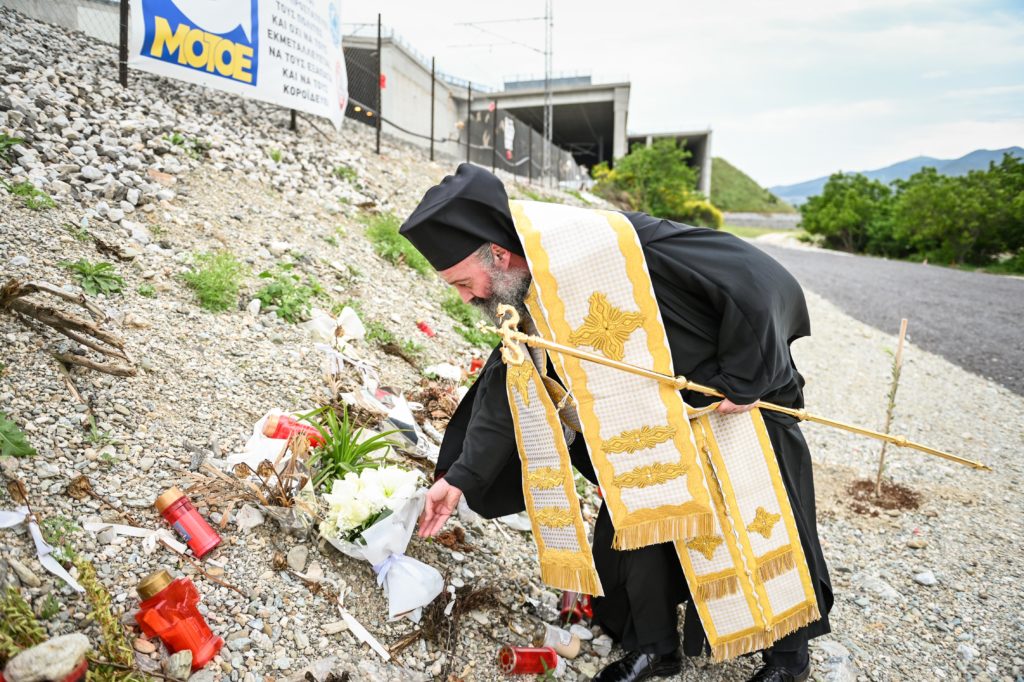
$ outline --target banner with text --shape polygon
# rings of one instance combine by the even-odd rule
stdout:
[[[342,47],[340,0],[130,0],[130,48],[129,65],[133,68],[187,81],[325,117],[340,128],[347,102],[347,75]]]

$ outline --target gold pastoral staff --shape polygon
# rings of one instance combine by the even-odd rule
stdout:
[[[527,334],[515,328],[519,321],[518,312],[510,306],[500,305],[497,310],[501,324],[500,329],[482,322],[477,324],[481,330],[502,336],[502,355],[509,365],[521,365],[526,358],[517,343],[561,353],[668,384],[679,390],[688,390],[716,397],[725,398],[724,394],[713,388],[690,381],[682,376],[672,376],[547,340],[541,337]],[[987,465],[911,441],[904,437],[887,434],[808,413],[805,409],[795,409],[760,401],[756,405],[762,409],[783,413],[800,420],[818,423],[888,442],[896,446],[910,448],[980,470],[992,470]]]

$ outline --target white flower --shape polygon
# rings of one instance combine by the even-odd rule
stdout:
[[[382,509],[383,505],[374,502],[372,496],[368,495],[363,481],[355,473],[348,473],[344,478],[334,480],[331,486],[331,492],[324,495],[324,500],[328,506],[328,511],[319,528],[326,537],[335,537],[359,528],[374,514]]]
[[[359,476],[359,495],[370,503],[380,508],[386,507],[386,497],[382,483],[380,473],[377,469],[367,468],[362,471]]]
[[[396,510],[417,492],[421,477],[418,471],[408,471],[396,466],[391,466],[378,469],[367,468],[359,474],[347,473],[344,478],[333,480],[330,492],[322,496],[328,507],[325,519],[320,525],[320,531],[326,537],[335,538],[357,531],[366,530],[364,526],[371,517],[385,509]]]
[[[420,474],[416,471],[407,471],[397,467],[386,467],[379,470],[379,477],[385,500],[385,504],[391,509],[395,509],[415,494],[420,480]]]

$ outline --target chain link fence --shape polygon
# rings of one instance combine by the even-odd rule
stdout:
[[[498,109],[493,100],[487,100],[489,105],[486,111],[474,111],[470,117],[463,140],[469,140],[465,152],[467,160],[496,171],[501,170],[513,175],[519,181],[540,183],[545,178],[544,165],[545,146],[549,153],[547,178],[559,185],[580,188],[585,181],[585,173],[569,152],[546,142],[540,133],[513,115]]]
[[[570,152],[544,141],[542,133],[495,105],[490,88],[462,80],[436,68],[435,61],[425,56],[379,21],[374,23],[343,24],[345,35],[343,42],[348,80],[349,100],[345,114],[350,120],[377,128],[374,144],[376,152],[397,140],[421,147],[429,159],[465,160],[515,176],[517,181],[568,186],[583,185],[587,173],[578,165]],[[29,17],[76,31],[113,46],[120,46],[122,31],[122,3],[128,0],[0,0],[0,5],[20,12]],[[119,57],[115,51],[109,67],[117,73]],[[549,157],[545,172],[545,149]]]
[[[0,6],[15,10],[35,19],[71,30],[79,31],[96,40],[113,45],[118,45],[120,33],[120,0],[0,0]],[[114,63],[111,68],[116,69],[118,64]]]

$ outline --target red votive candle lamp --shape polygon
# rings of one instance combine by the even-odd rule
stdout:
[[[519,647],[506,645],[499,650],[498,660],[500,669],[507,674],[528,674],[541,675],[553,670],[556,674],[561,674],[565,667],[565,663],[558,656],[555,650],[550,647]]]
[[[433,337],[436,336],[436,333],[425,320],[420,319],[416,321],[417,328],[429,337]]]
[[[312,447],[317,447],[323,445],[324,441],[322,436],[316,428],[310,424],[301,422],[287,415],[270,415],[264,424],[262,432],[264,436],[274,439],[287,439],[296,434],[301,434],[307,437]]]
[[[200,514],[196,510],[184,493],[178,487],[172,487],[158,497],[154,505],[164,518],[189,546],[196,557],[200,558],[222,542],[220,537]]]
[[[158,637],[173,654],[186,649],[193,651],[192,670],[197,670],[203,667],[217,654],[224,644],[223,639],[213,634],[197,607],[200,597],[197,589],[190,579],[184,576],[173,580],[166,570],[161,569],[147,576],[137,585],[137,592],[141,600],[140,608],[135,617],[144,634],[150,637]]]
[[[584,594],[580,594],[570,591],[564,591],[561,598],[559,615],[561,623],[575,623],[579,622],[585,618],[589,620],[593,618],[593,613],[590,595]]]

